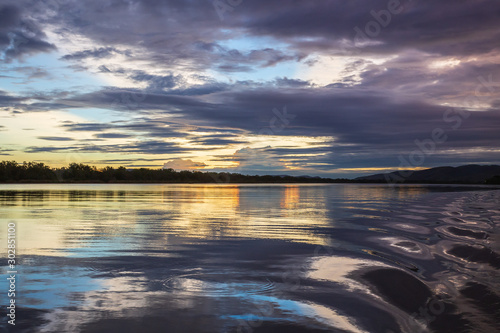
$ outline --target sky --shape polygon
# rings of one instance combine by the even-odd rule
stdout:
[[[386,171],[472,164],[500,164],[500,2],[488,0],[325,0],[321,1],[299,0],[85,0],[0,0],[0,160],[37,161],[56,167],[77,163],[118,166],[237,172],[247,174],[280,174],[351,178]]]

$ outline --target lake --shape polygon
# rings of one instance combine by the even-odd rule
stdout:
[[[305,185],[205,185],[53,184],[11,185],[0,185],[0,241],[2,245],[0,293],[2,312],[0,331],[15,332],[312,332],[500,332],[500,248],[499,235],[500,213],[500,189],[474,186],[337,184]],[[15,236],[15,297],[7,297],[10,288],[7,244],[9,232]],[[15,327],[8,323],[7,306],[15,298]]]

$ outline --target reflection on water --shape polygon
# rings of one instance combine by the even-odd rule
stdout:
[[[16,222],[19,264],[16,331],[36,332],[406,332],[492,332],[499,329],[500,306],[499,285],[500,253],[498,237],[500,191],[487,188],[444,186],[322,185],[0,185],[0,244],[6,244],[7,223]],[[2,317],[0,328],[12,329]],[[0,282],[0,290],[9,290],[3,278]],[[6,304],[6,293],[1,291],[1,304]],[[8,266],[2,266],[2,275],[6,274]],[[5,250],[0,256],[6,265]]]

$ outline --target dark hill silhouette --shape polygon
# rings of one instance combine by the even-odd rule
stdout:
[[[447,166],[443,167],[438,167],[417,171],[409,171],[409,170],[386,173],[360,177],[354,179],[354,181],[373,182],[394,182],[417,183],[469,183],[473,184],[494,183],[495,179],[494,176],[500,176],[500,166],[496,165],[464,165],[466,166],[452,167]]]

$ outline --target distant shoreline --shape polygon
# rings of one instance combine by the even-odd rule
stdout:
[[[150,169],[146,168],[128,169],[122,166],[116,168],[109,166],[99,169],[94,166],[72,163],[68,167],[52,168],[40,162],[25,162],[21,164],[15,161],[0,161],[0,184],[123,184],[279,184],[299,184],[332,184],[336,183],[351,184],[419,184],[468,185],[500,185],[500,166],[494,165],[486,166],[470,165],[458,167],[439,167],[417,171],[400,171],[361,177],[353,179],[341,178],[325,178],[317,176],[263,175],[246,175],[238,173],[191,170],[177,171],[173,169]]]
[[[114,181],[110,182],[98,181],[30,181],[4,182],[0,182],[0,185],[21,184],[73,184],[77,185],[88,184],[90,185],[95,184],[106,184],[110,185],[119,184],[152,184],[179,185],[194,184],[209,185],[213,184],[215,185],[259,184],[295,184],[299,185],[302,184],[306,185],[311,184],[311,185],[318,184],[359,184],[388,185],[392,186],[397,185],[461,185],[478,186],[500,188],[500,185],[496,184],[448,182],[409,182],[395,183],[371,181],[337,181],[333,178],[332,181],[317,181],[303,182],[299,181],[293,182],[288,181],[278,182],[230,182],[169,182],[147,181],[138,182],[136,181]]]

